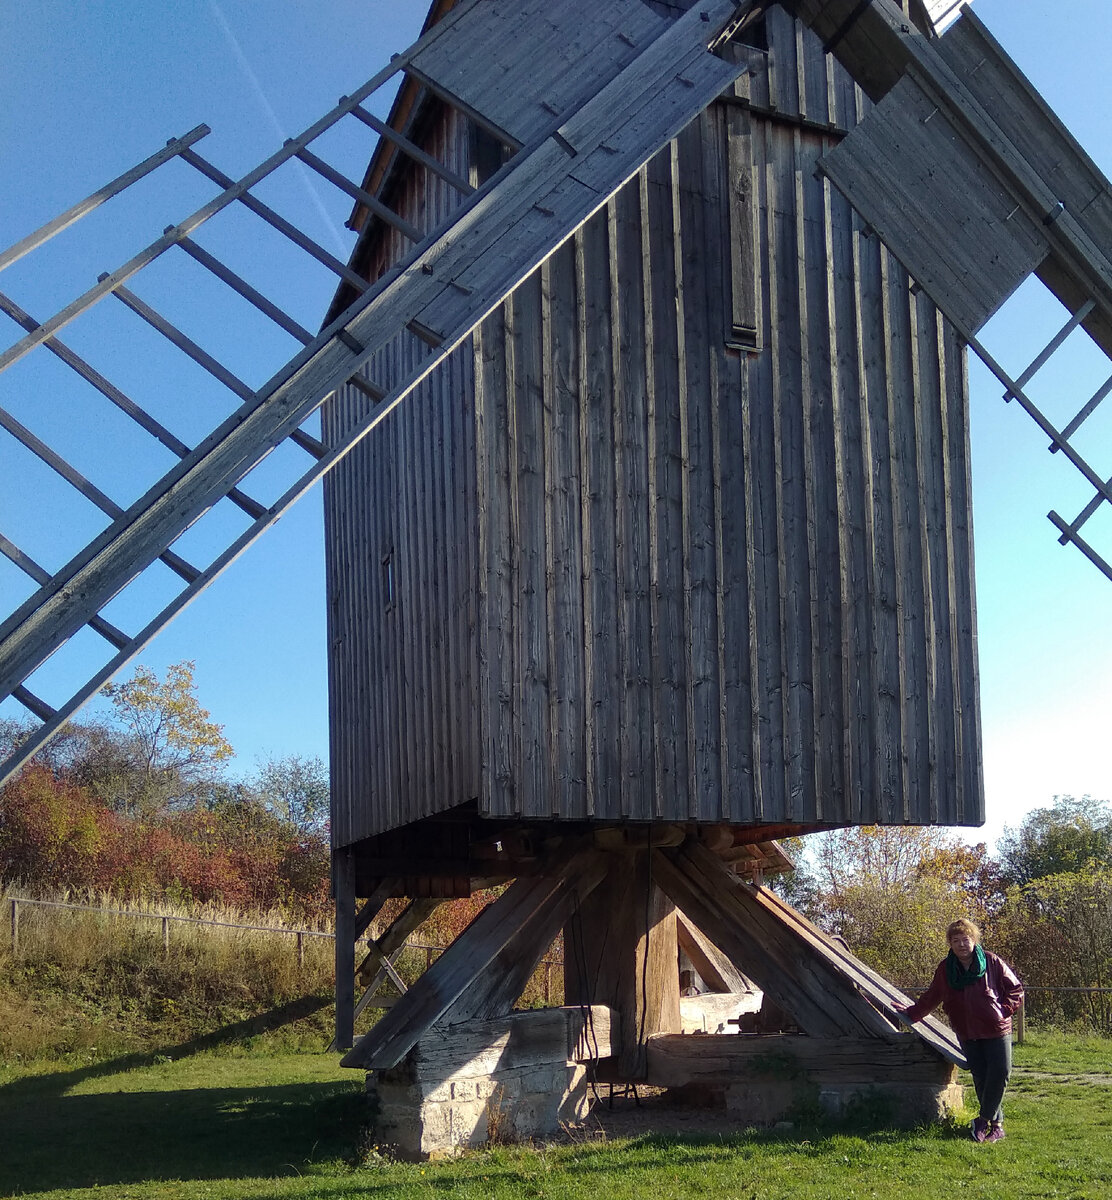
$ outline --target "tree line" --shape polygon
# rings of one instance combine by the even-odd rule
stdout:
[[[233,778],[228,771],[235,752],[197,698],[192,661],[171,665],[163,677],[140,665],[128,681],[106,686],[107,712],[102,718],[72,723],[0,792],[0,883],[38,894],[109,894],[122,901],[164,898],[181,903],[221,903],[247,911],[284,908],[297,920],[323,919],[329,912],[328,777],[321,759],[294,754],[266,759],[246,779]],[[29,732],[20,722],[0,721],[0,749],[7,751]]]
[[[796,871],[774,885],[823,929],[842,937],[860,957],[892,981],[908,987],[925,986],[945,951],[945,928],[956,916],[969,916],[982,927],[986,944],[1013,963],[1029,988],[1028,1009],[1041,1019],[1081,1023],[1112,1034],[1112,995],[1088,989],[1112,988],[1112,805],[1087,796],[1060,795],[1047,807],[1030,811],[1016,828],[1006,827],[993,854],[984,843],[970,845],[946,829],[918,827],[853,827],[784,843],[797,860]]]
[[[292,754],[263,761],[246,779],[229,774],[234,750],[197,698],[192,662],[173,664],[163,677],[140,665],[128,681],[104,688],[108,709],[102,718],[72,724],[0,793],[0,883],[36,894],[97,893],[123,901],[164,898],[180,903],[220,903],[246,911],[284,908],[294,921],[329,919],[328,773],[320,759]],[[925,985],[944,950],[944,928],[955,916],[967,915],[983,926],[986,943],[1013,962],[1030,988],[1112,988],[1112,806],[1090,797],[1060,796],[1004,832],[993,853],[944,829],[919,827],[853,827],[784,842],[797,867],[773,885],[821,927],[844,938],[851,948],[880,973],[905,986]],[[1030,1005],[1043,1016],[1086,1022],[1112,1033],[1112,994],[1031,992]],[[436,929],[449,941],[489,897],[485,894],[441,908]],[[8,748],[28,733],[18,722],[0,722],[0,748]]]

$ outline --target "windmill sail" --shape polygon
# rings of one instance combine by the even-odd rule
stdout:
[[[51,575],[8,540],[0,548],[41,587],[0,626],[0,698],[12,695],[45,723],[4,765],[5,776],[24,762],[186,605],[418,385],[484,316],[745,68],[714,56],[708,49],[735,12],[735,4],[714,0],[670,23],[634,0],[608,4],[587,17],[578,2],[511,4],[506,0],[464,3],[352,96],[244,178],[233,182],[187,146],[179,156],[224,189],[217,197],[41,325],[5,298],[4,308],[28,333],[0,356],[0,372],[34,352],[51,351],[159,437],[158,425],[64,344],[62,331],[104,299],[113,295],[228,388],[240,404],[222,425],[194,449],[174,443],[180,462],[127,509],[110,500],[12,419],[7,428],[111,517],[111,523],[64,567]],[[364,103],[403,72],[459,110],[503,144],[510,160],[438,229],[419,230],[324,162],[309,146],[346,116],[376,125]],[[254,392],[136,294],[131,281],[166,252],[180,247],[305,345],[259,390]],[[332,269],[359,297],[315,338],[193,241],[194,232],[222,210],[238,202]],[[252,190],[281,164],[295,158],[337,184],[414,245],[401,264],[371,286],[271,210]],[[420,347],[415,367],[399,378],[357,382],[376,402],[366,419],[327,449],[301,427],[331,392],[356,376],[378,348],[403,335]],[[26,683],[43,662],[86,625],[102,634],[116,653],[62,705],[55,707],[36,695]],[[186,585],[134,635],[119,631],[100,612],[121,590],[160,558]],[[251,523],[205,566],[192,565],[170,547],[197,520],[226,497],[248,514]],[[312,461],[269,506],[252,499],[239,487],[266,455],[288,439],[309,453]],[[491,29],[514,20],[513,54],[499,61]],[[460,76],[460,63],[486,62],[487,70]],[[400,153],[417,151],[394,136]]]
[[[836,49],[878,102],[871,114],[819,164],[1004,385],[1006,399],[1018,401],[1048,438],[1050,451],[1066,456],[1093,489],[1093,498],[1072,521],[1050,512],[1063,544],[1071,541],[1112,580],[1112,565],[1080,534],[1083,526],[1112,496],[1112,481],[1080,452],[1073,438],[1112,388],[1112,377],[1059,429],[1023,389],[1079,326],[1112,360],[1112,187],[975,15],[967,8],[941,39],[929,40],[908,25],[894,0],[876,0],[866,11],[832,0],[793,5],[822,37],[838,39]],[[1069,317],[1023,373],[1011,377],[976,338],[979,330],[1026,278],[1035,273],[1068,309]]]

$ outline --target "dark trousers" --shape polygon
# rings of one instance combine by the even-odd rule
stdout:
[[[1012,1043],[1010,1035],[1002,1037],[983,1039],[959,1040],[973,1078],[974,1086],[980,1108],[980,1115],[983,1120],[999,1122],[1003,1120],[1002,1101],[1010,1075],[1012,1062]]]

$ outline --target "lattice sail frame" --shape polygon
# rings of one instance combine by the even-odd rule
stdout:
[[[192,148],[208,130],[198,127],[0,256],[1,271],[166,162],[180,159],[223,190],[214,198],[43,323],[0,292],[0,307],[27,335],[0,354],[0,372],[38,350],[52,353],[181,460],[152,488],[125,510],[10,414],[0,412],[5,430],[110,518],[111,524],[68,564],[52,574],[5,536],[0,551],[40,587],[0,628],[0,697],[12,696],[44,723],[2,767],[3,779],[22,764],[175,616],[415,388],[501,299],[738,75],[740,69],[706,52],[723,30],[734,30],[757,5],[709,1],[670,24],[631,0],[606,5],[590,53],[598,56],[585,91],[569,91],[572,72],[558,73],[551,85],[559,103],[541,101],[522,136],[511,131],[516,99],[499,63],[496,79],[459,75],[457,65],[484,58],[460,53],[459,41],[487,47],[492,24],[511,22],[534,50],[573,44],[586,17],[564,4],[576,24],[554,29],[543,4],[465,0],[404,54],[254,170],[235,182]],[[1111,579],[1109,564],[1079,533],[1112,492],[1112,485],[1079,454],[1070,439],[1112,389],[1112,376],[1063,429],[1055,428],[1023,388],[1076,327],[1084,327],[1107,354],[1112,350],[1112,263],[1103,247],[1112,228],[1112,193],[1105,181],[978,22],[965,13],[941,42],[913,31],[895,0],[798,0],[790,6],[819,32],[880,102],[873,116],[822,163],[825,169],[1023,407],[1094,489],[1094,497],[1073,522],[1050,513],[1063,541],[1072,541]],[[969,309],[936,270],[944,253],[884,191],[889,181],[868,176],[878,148],[895,155],[890,135],[910,113],[922,130],[939,118],[927,143],[931,153],[987,162],[992,238],[968,238],[965,248],[1006,246],[1022,225],[1011,274],[982,272],[992,287]],[[233,394],[240,406],[207,438],[192,449],[66,345],[59,333],[108,296],[114,296]],[[146,268],[176,247],[304,346],[261,390],[250,388],[141,298],[128,284]],[[315,336],[198,244],[192,235],[232,205],[244,207],[356,291],[359,299]],[[343,191],[411,243],[410,255],[372,285],[258,198],[252,189],[294,159]],[[349,115],[468,197],[440,229],[419,230],[330,165],[309,146]],[[462,112],[503,144],[510,161],[478,191],[366,110],[367,101],[404,74]],[[1019,378],[1011,379],[975,337],[981,324],[1032,269],[1040,272],[1073,313],[1066,326]],[[48,657],[87,624],[115,653],[58,709],[33,693],[26,682]],[[185,586],[133,636],[116,627],[101,611],[130,581],[161,559]],[[241,509],[252,523],[206,566],[192,565],[172,548],[176,540],[223,497]],[[326,447],[302,426],[336,388],[350,381],[374,401],[371,414],[338,445]],[[239,486],[258,464],[287,438],[313,459],[272,505],[261,504]],[[378,347],[398,335],[415,339],[417,366],[406,379],[369,380],[359,373]],[[1019,98],[1046,146],[1067,164],[1055,174],[1019,150],[1008,129],[1008,100]],[[981,60],[962,73],[962,56],[979,38]],[[1003,81],[1005,91],[978,88],[977,72],[988,63],[982,79]],[[937,203],[961,206],[961,193],[953,189]],[[925,96],[934,107],[916,119],[913,109]],[[934,5],[939,20],[951,19],[953,5]],[[643,118],[636,101],[651,98],[651,117]],[[520,49],[516,66],[537,61]]]
[[[711,0],[671,23],[634,0],[618,0],[588,15],[565,3],[556,22],[552,6],[503,0],[465,0],[388,67],[237,183],[192,149],[203,130],[194,131],[18,244],[0,262],[2,270],[162,163],[179,157],[224,190],[44,323],[37,322],[7,297],[2,306],[28,333],[0,355],[0,372],[42,348],[52,352],[180,458],[180,462],[130,508],[119,506],[14,419],[5,419],[7,430],[108,516],[112,523],[67,565],[52,575],[7,538],[0,550],[41,587],[0,626],[0,697],[13,696],[44,723],[2,766],[4,779],[25,762],[159,631],[401,402],[495,306],[744,69],[708,51],[740,7],[726,0]],[[199,445],[190,449],[60,340],[61,331],[109,295],[114,296],[233,393],[240,406]],[[135,294],[129,281],[173,248],[179,248],[305,347],[256,392]],[[315,337],[192,240],[200,226],[232,205],[241,205],[329,269],[359,297]],[[315,171],[412,243],[409,254],[382,278],[370,284],[259,199],[251,190],[293,158]],[[350,115],[468,196],[440,228],[419,230],[310,150],[311,144]],[[508,162],[477,190],[366,110],[368,99],[403,75],[431,91],[501,142]],[[30,691],[26,682],[45,660],[88,624],[116,653],[57,709]],[[128,584],[159,559],[186,585],[134,636],[115,627],[100,611]],[[225,496],[247,513],[252,523],[205,567],[189,563],[170,546]],[[301,427],[333,391],[350,381],[373,400],[368,416],[337,445],[326,447]],[[262,460],[287,438],[309,454],[313,463],[269,506],[252,499],[239,485]],[[512,21],[527,41],[553,43],[546,76],[515,51],[515,63],[496,63],[489,52],[492,31]],[[377,349],[399,336],[413,339],[415,367],[402,379],[370,380],[362,369]],[[486,78],[457,78],[459,62],[484,62]],[[574,47],[591,69],[566,71],[567,47]],[[519,104],[522,87],[533,88],[535,104]]]

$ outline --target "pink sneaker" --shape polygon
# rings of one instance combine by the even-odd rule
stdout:
[[[974,1141],[980,1143],[985,1142],[989,1131],[989,1122],[979,1117],[973,1120],[971,1130],[971,1136]]]
[[[986,1142],[997,1142],[1005,1139],[1005,1135],[1004,1126],[998,1122],[993,1122],[983,1140]]]

